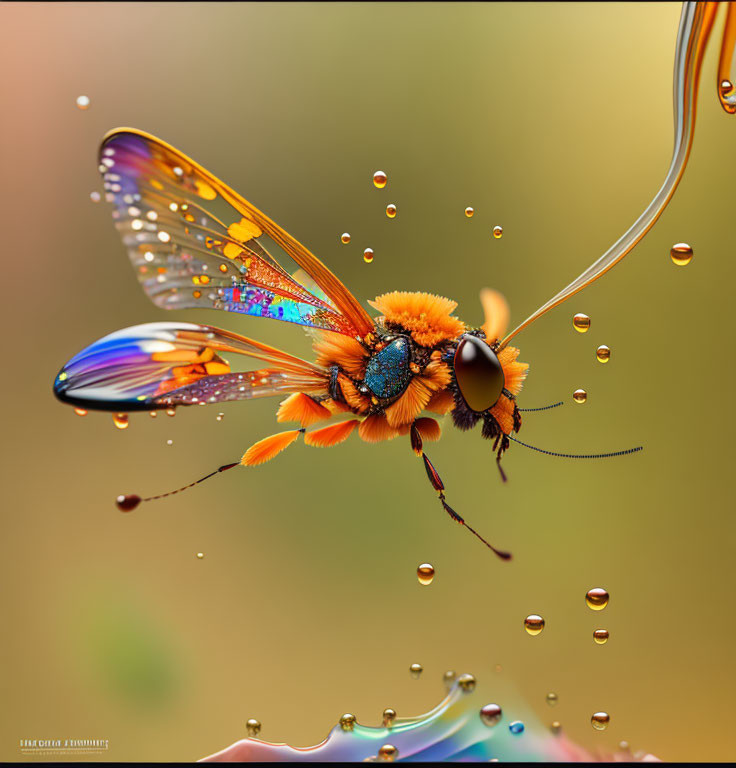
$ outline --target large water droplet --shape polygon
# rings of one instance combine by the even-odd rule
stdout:
[[[365,248],[363,258],[366,263],[370,263],[372,262],[374,257],[374,253],[373,249],[369,248]]]
[[[386,213],[387,217],[391,218],[395,218],[397,213],[397,208],[395,204],[392,203],[386,206]]]
[[[376,171],[373,176],[373,182],[375,186],[380,189],[384,188],[387,183],[387,175],[382,171]]]
[[[582,333],[586,333],[589,329],[591,325],[591,321],[590,317],[582,313],[578,313],[573,316],[573,326],[578,332]]]
[[[465,216],[469,218],[471,218],[474,214],[474,209],[471,207],[466,207],[465,212]]]
[[[97,203],[101,201],[101,196],[99,192],[95,191],[94,191],[90,193],[90,199],[93,203]]]
[[[395,710],[391,708],[385,708],[382,714],[382,720],[383,726],[387,728],[391,727],[396,718],[397,714]]]
[[[419,679],[423,671],[423,667],[420,663],[415,663],[410,665],[410,674],[413,679]]]
[[[596,359],[601,363],[605,364],[610,360],[611,350],[607,345],[600,345],[596,351]]]
[[[518,720],[511,723],[510,722],[509,729],[512,734],[518,735],[524,732],[525,727],[523,722]]]
[[[500,706],[494,703],[495,704],[488,704],[482,707],[480,711],[480,717],[482,721],[486,726],[491,727],[496,725],[502,717],[502,710]]]
[[[609,599],[609,594],[604,588],[592,588],[586,594],[586,602],[589,608],[598,611],[603,610],[608,605]]]
[[[552,706],[556,705],[558,701],[558,696],[555,692],[551,692],[546,695],[546,700],[549,705]]]
[[[428,563],[423,563],[418,566],[417,571],[417,576],[419,583],[426,586],[432,583],[435,573],[434,567]]]
[[[594,641],[598,644],[604,644],[608,641],[609,637],[609,631],[605,629],[596,629],[593,633]]]
[[[581,404],[587,402],[587,392],[582,389],[578,389],[573,392],[573,400],[577,403]]]
[[[341,235],[341,241],[343,244],[347,244],[351,242],[351,237],[349,233],[345,232]]]
[[[601,731],[605,730],[608,726],[610,722],[610,717],[608,713],[604,712],[597,712],[592,715],[591,720],[591,724],[594,729]]]
[[[399,750],[394,746],[389,744],[384,744],[378,751],[378,756],[379,760],[388,762],[392,762],[397,759],[399,754]]]
[[[526,617],[524,621],[524,626],[528,634],[535,636],[541,633],[545,626],[545,621],[540,615],[533,614]]]
[[[498,225],[493,227],[492,233],[494,238],[496,239],[500,239],[503,235],[503,227],[502,227]]]
[[[670,252],[671,258],[674,264],[678,266],[684,266],[689,264],[693,257],[693,250],[691,246],[685,243],[678,243],[673,245]]]
[[[85,409],[79,408],[74,408],[74,412],[79,416],[83,416],[87,415],[87,411]]]
[[[462,691],[466,693],[471,693],[475,689],[476,685],[476,681],[475,677],[471,674],[466,673],[459,676],[457,680],[459,686]]]
[[[204,559],[205,556],[203,552],[197,552],[196,555],[197,559]]]
[[[129,425],[128,415],[124,413],[113,413],[113,422],[115,426],[119,429],[127,429]]]
[[[81,110],[85,110],[89,108],[90,104],[90,100],[88,96],[84,95],[77,96],[76,103],[77,107]]]
[[[350,713],[346,713],[341,716],[339,723],[342,730],[348,732],[352,731],[356,722],[356,716]]]
[[[254,718],[247,719],[246,726],[247,732],[250,737],[256,737],[261,730],[262,725],[261,725],[260,721]]]

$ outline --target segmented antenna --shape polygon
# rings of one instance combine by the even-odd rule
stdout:
[[[527,448],[546,455],[565,458],[586,459],[594,459],[616,457],[635,453],[643,450],[643,446],[639,446],[625,450],[598,454],[569,454],[550,451],[536,447],[521,441],[508,434],[510,440]]]

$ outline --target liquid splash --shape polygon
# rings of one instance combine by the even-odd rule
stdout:
[[[245,738],[199,762],[284,762],[383,762],[380,750],[388,745],[396,749],[394,761],[456,762],[519,761],[565,762],[616,761],[658,761],[651,754],[622,752],[612,754],[594,754],[570,741],[561,729],[552,729],[538,718],[526,706],[513,701],[514,696],[504,695],[503,700],[490,694],[490,686],[478,686],[470,691],[464,690],[458,679],[440,704],[423,716],[393,719],[390,728],[365,726],[357,722],[353,715],[344,715],[322,743],[312,747],[300,748]]]

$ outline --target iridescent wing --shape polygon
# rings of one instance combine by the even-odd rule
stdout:
[[[373,321],[357,300],[324,264],[264,214],[190,158],[155,137],[135,129],[118,129],[105,136],[99,153],[107,200],[115,204],[114,218],[142,288],[157,306],[168,309],[211,308],[287,321],[314,328],[330,330],[354,337],[363,337],[374,329]],[[316,295],[286,272],[267,249],[269,237],[308,274],[326,298]]]
[[[85,409],[120,411],[145,410],[264,397],[296,392],[327,392],[329,373],[313,364],[251,339],[215,327],[183,323],[152,323],[127,328],[104,337],[72,358],[57,375],[53,390],[60,401]],[[230,365],[219,353],[235,353],[264,362],[268,367],[256,371],[231,373]]]

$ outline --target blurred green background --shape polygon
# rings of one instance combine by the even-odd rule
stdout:
[[[487,442],[449,428],[430,453],[448,486],[448,500],[479,530],[516,556],[502,564],[444,515],[405,439],[372,447],[354,438],[340,448],[317,450],[298,445],[262,468],[229,473],[194,491],[121,516],[112,503],[118,492],[158,493],[238,457],[253,441],[275,430],[275,400],[230,405],[180,411],[176,418],[132,416],[129,430],[117,431],[106,413],[79,418],[51,396],[52,379],[66,359],[107,332],[142,322],[176,319],[214,323],[305,355],[310,343],[299,327],[212,312],[170,314],[153,307],[138,286],[104,204],[90,203],[89,192],[99,189],[96,148],[106,130],[127,124],[158,134],[231,184],[319,255],[363,301],[394,288],[450,295],[467,323],[481,323],[478,289],[487,284],[506,293],[516,324],[598,257],[637,218],[664,178],[672,142],[672,69],[679,4],[167,4],[14,4],[0,5],[4,250],[3,494],[0,760],[19,760],[21,738],[108,738],[110,760],[193,760],[244,737],[247,717],[263,721],[262,738],[299,745],[318,743],[345,710],[374,725],[387,705],[406,716],[426,711],[442,697],[441,673],[450,668],[486,679],[497,665],[545,720],[559,719],[570,737],[591,749],[614,749],[621,738],[668,760],[734,760],[733,461],[733,212],[736,205],[736,120],[722,112],[714,93],[719,19],[705,64],[694,150],[683,181],[669,209],[635,252],[602,280],[537,322],[517,339],[531,370],[520,406],[567,401],[559,410],[526,416],[521,438],[546,448],[583,453],[645,444],[642,455],[597,463],[550,459],[513,445],[504,462],[510,483],[502,486]],[[585,608],[584,592],[595,585],[608,588],[612,602],[602,614]],[[671,264],[670,245],[692,243],[696,257],[685,269]],[[547,629],[532,639],[522,628],[527,613],[544,615]],[[438,573],[429,589],[418,585],[414,569],[428,560]],[[607,732],[593,732],[588,718],[601,708],[612,715]],[[591,315],[591,332],[579,336],[570,325],[575,311]],[[388,172],[389,185],[379,192],[370,181],[377,168]],[[608,366],[594,361],[599,343],[613,349]],[[594,645],[592,630],[610,629],[608,645]],[[584,407],[570,400],[578,386],[590,392]],[[418,682],[407,671],[414,661],[426,668]],[[74,106],[80,93],[92,99],[87,112]],[[550,689],[560,696],[554,711],[544,701]],[[395,221],[383,213],[389,201],[399,208]],[[369,266],[361,258],[367,245],[377,254]]]

